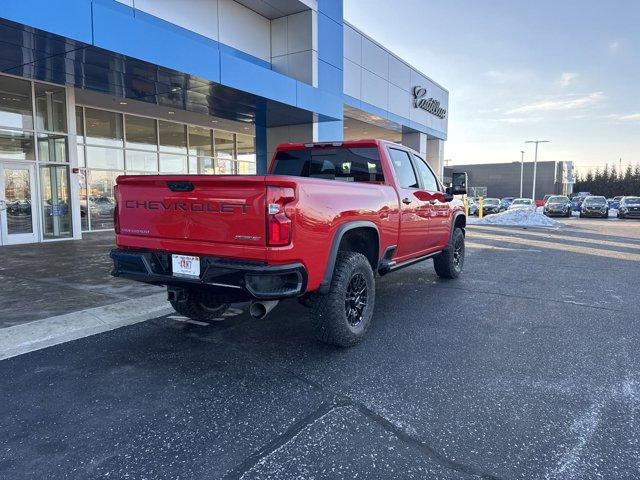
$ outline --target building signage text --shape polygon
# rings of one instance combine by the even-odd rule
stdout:
[[[440,102],[432,97],[427,98],[427,89],[420,86],[414,86],[412,91],[413,95],[413,104],[414,108],[420,108],[442,119],[446,117],[447,110],[440,106]]]

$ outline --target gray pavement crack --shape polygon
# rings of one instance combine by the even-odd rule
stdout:
[[[401,441],[419,452],[433,462],[447,469],[486,480],[501,480],[497,476],[470,465],[466,465],[448,458],[440,453],[436,449],[397,426],[383,416],[361,402],[357,401],[342,393],[329,390],[323,385],[287,368],[270,366],[266,368],[281,372],[306,384],[331,399],[331,401],[322,403],[320,407],[293,424],[284,432],[273,439],[248,457],[224,476],[225,480],[239,479],[263,459],[287,443],[307,427],[336,408],[348,406],[354,407],[364,416],[378,425]],[[210,337],[203,337],[195,333],[189,336],[195,340],[209,342],[221,345],[231,349],[248,360],[265,368],[265,362],[245,350],[241,349],[233,343]],[[237,322],[235,326],[246,322]]]

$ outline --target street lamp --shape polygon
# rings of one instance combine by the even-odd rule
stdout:
[[[549,143],[549,141],[545,140],[535,140],[531,141],[525,141],[525,143],[535,143],[534,169],[533,175],[532,198],[535,203],[536,178],[537,172],[537,164],[538,144],[541,143]]]
[[[524,157],[525,151],[520,151],[521,155],[521,170],[520,189],[520,198],[524,197],[523,196],[523,169]]]

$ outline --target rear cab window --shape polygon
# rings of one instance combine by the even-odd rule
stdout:
[[[323,147],[311,147],[306,149],[294,150],[284,150],[277,152],[271,172],[274,175],[282,175],[324,179],[351,182],[384,183],[384,177],[378,149],[374,147],[331,148]]]

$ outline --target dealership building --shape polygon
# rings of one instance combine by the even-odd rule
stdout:
[[[398,141],[420,152],[437,173],[443,171],[443,146],[447,136],[448,91],[343,19],[343,0],[3,0],[0,12],[0,245],[82,238],[88,232],[112,229],[114,179],[123,174],[263,174],[276,145],[285,142],[333,141],[372,137]]]

